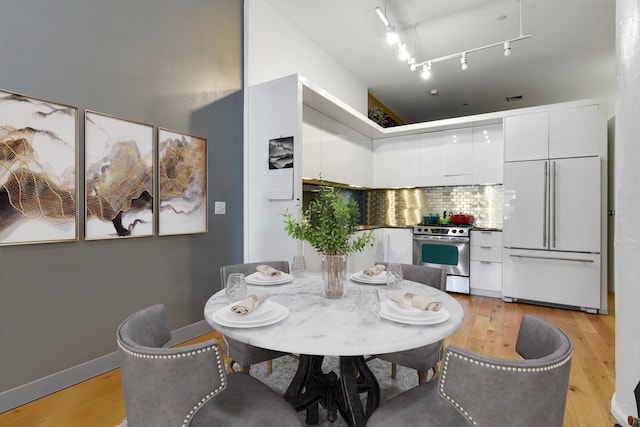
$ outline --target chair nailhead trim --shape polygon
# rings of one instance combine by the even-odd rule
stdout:
[[[214,350],[217,362],[218,373],[220,380],[220,386],[213,390],[200,400],[186,416],[182,424],[182,427],[187,427],[197,410],[201,407],[222,390],[226,385],[226,376],[223,368],[223,364],[219,346],[210,346],[195,350],[181,353],[177,353],[169,355],[164,355],[148,354],[139,352],[135,352],[124,347],[118,341],[118,346],[126,353],[131,356],[139,358],[148,359],[166,360],[167,359],[176,359],[194,356]]]
[[[471,415],[454,399],[445,392],[445,385],[449,359],[454,357],[479,366],[488,368],[521,373],[533,373],[550,371],[558,368],[569,362],[572,356],[571,352],[566,358],[555,364],[543,367],[529,368],[506,366],[501,366],[478,360],[451,351],[447,351],[444,357],[439,388],[440,393],[444,397],[467,417],[467,418],[474,426],[478,425]]]

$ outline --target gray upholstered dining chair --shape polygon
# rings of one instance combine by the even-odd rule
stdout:
[[[287,353],[257,347],[234,340],[225,336],[225,350],[229,360],[228,369],[230,373],[233,369],[233,364],[238,363],[242,372],[249,373],[251,365],[267,361],[267,371],[269,375],[272,371],[272,360],[279,357],[286,355]],[[287,273],[289,273],[289,263],[286,261],[270,261],[266,262],[259,262],[222,266],[220,269],[221,283],[224,288],[228,276],[233,273],[242,273],[246,276],[256,272],[256,267],[260,265],[268,265],[277,270]]]
[[[499,426],[561,427],[563,423],[573,347],[569,337],[555,325],[532,315],[525,315],[522,319],[516,344],[516,351],[524,358],[511,360],[485,356],[450,345],[445,350],[441,375],[438,381],[432,381],[409,390],[391,399],[376,409],[367,423],[367,427],[379,427],[393,425],[419,425],[424,427]]]
[[[445,341],[441,340],[438,342],[414,349],[397,352],[376,355],[376,358],[391,362],[391,374],[392,378],[396,378],[397,365],[408,367],[417,370],[418,376],[418,383],[423,384],[427,380],[429,370],[433,370],[433,379],[437,378],[438,370],[438,363],[441,359],[443,345]],[[402,271],[404,279],[424,284],[443,291],[446,291],[446,285],[447,275],[445,270],[439,268],[421,265],[401,264]],[[381,262],[379,264],[387,265],[387,263]]]
[[[134,313],[121,323],[117,330],[117,341],[121,362],[121,373],[128,427],[200,426],[221,425],[263,426],[267,425],[290,426],[302,426],[301,419],[295,410],[283,398],[256,379],[241,373],[226,375],[221,346],[216,339],[183,347],[171,348],[165,347],[171,338],[165,305],[157,304]]]

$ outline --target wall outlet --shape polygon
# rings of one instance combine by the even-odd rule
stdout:
[[[214,214],[217,215],[222,215],[226,214],[226,202],[220,201],[215,201],[214,206]]]

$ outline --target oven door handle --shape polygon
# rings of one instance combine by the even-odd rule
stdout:
[[[469,243],[469,239],[467,238],[446,237],[434,236],[421,236],[417,237],[413,236],[415,241],[424,242],[429,242],[448,243],[459,244],[457,243],[464,244]]]

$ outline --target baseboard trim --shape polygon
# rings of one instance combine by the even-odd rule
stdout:
[[[108,354],[47,376],[5,391],[0,392],[0,413],[7,411],[86,380],[119,367],[119,357],[117,351]],[[169,345],[175,345],[211,331],[212,327],[203,320],[178,329],[172,332],[172,338]]]

